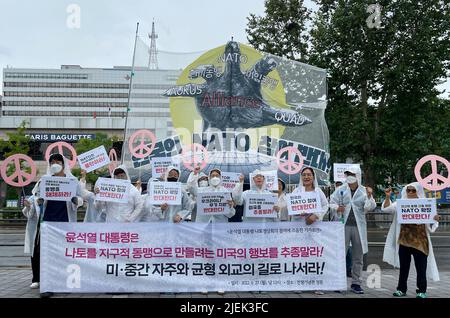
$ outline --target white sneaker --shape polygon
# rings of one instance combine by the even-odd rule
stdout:
[[[40,287],[40,283],[39,282],[35,282],[31,284],[30,287],[32,289],[38,289]]]

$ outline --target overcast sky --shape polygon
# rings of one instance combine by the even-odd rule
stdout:
[[[20,68],[59,68],[61,64],[76,64],[85,67],[111,67],[115,65],[131,65],[131,60],[136,22],[140,22],[140,35],[144,38],[151,29],[151,22],[154,17],[158,35],[157,48],[164,51],[183,52],[201,51],[223,45],[233,36],[236,41],[247,43],[245,30],[248,16],[251,12],[260,15],[264,14],[264,0],[137,0],[133,1],[115,0],[0,0],[0,69],[9,66]],[[73,11],[67,12],[70,4],[76,4],[80,9],[80,28],[69,28]],[[311,1],[306,1],[306,6],[311,7]],[[450,82],[444,86],[450,91]]]

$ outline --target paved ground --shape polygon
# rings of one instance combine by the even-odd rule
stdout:
[[[53,298],[159,298],[392,298],[392,293],[395,289],[397,282],[398,274],[397,270],[388,269],[381,271],[381,285],[376,288],[368,288],[366,283],[362,286],[365,290],[365,295],[357,295],[348,291],[340,293],[330,292],[326,292],[325,295],[316,295],[311,292],[303,292],[299,294],[291,292],[268,292],[263,294],[244,292],[229,292],[222,296],[215,293],[211,293],[206,296],[198,293],[183,293],[175,295],[164,295],[156,293],[142,294],[111,295],[107,294],[55,294]],[[3,268],[0,271],[0,298],[36,298],[40,297],[39,291],[30,289],[31,273],[31,269]],[[431,298],[450,298],[450,271],[440,273],[441,277],[441,281],[437,282],[429,282],[428,295]],[[415,297],[415,270],[412,268],[408,284],[410,291],[407,297],[411,298]],[[364,272],[364,282],[369,274]]]

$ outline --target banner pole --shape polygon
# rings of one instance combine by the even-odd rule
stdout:
[[[134,47],[133,52],[133,53],[130,82],[129,86],[128,97],[126,114],[124,132],[123,142],[121,156],[121,164],[123,164],[124,158],[124,152],[126,141],[127,124],[128,120],[128,116],[130,109],[130,103],[132,88],[134,74],[135,58],[136,49],[137,41],[138,36],[139,22],[137,22]]]

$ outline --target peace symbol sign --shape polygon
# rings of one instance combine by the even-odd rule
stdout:
[[[69,150],[71,152],[72,158],[69,162],[69,166],[71,169],[76,165],[77,161],[77,155],[76,151],[73,147],[73,146],[68,143],[64,142],[57,142],[50,144],[47,148],[45,155],[45,158],[48,163],[49,158],[52,153],[52,150],[56,148],[58,149],[58,153],[64,156],[64,152],[63,149],[65,148]]]
[[[301,169],[303,165],[304,160],[302,155],[301,153],[297,148],[293,147],[285,147],[278,152],[276,157],[277,159],[277,163],[280,170],[285,173],[290,175],[298,173]],[[281,157],[285,152],[288,152],[288,159],[283,161],[283,163]],[[295,157],[298,156],[299,158],[299,163],[295,162]]]
[[[109,156],[110,162],[108,166],[109,171],[111,176],[112,176],[113,172],[118,165],[118,161],[117,154],[115,150],[116,149],[111,149],[109,153]]]
[[[208,159],[208,152],[206,148],[199,144],[196,143],[183,147],[182,156],[183,165],[192,172],[198,167],[202,170],[207,165]],[[200,151],[201,155],[197,155]]]
[[[0,173],[4,181],[8,184],[15,187],[22,187],[27,185],[31,183],[34,179],[36,175],[36,166],[31,158],[25,155],[21,154],[16,154],[7,158],[4,162],[0,169]],[[22,170],[21,160],[25,161],[31,169],[31,173],[26,172]],[[7,168],[10,163],[14,163],[14,171],[9,177],[7,174]],[[14,180],[17,179],[17,181]]]
[[[151,131],[143,129],[144,130],[139,130],[133,133],[129,139],[128,145],[130,153],[136,158],[141,159],[148,157],[151,154],[155,147],[156,141],[156,137]],[[150,148],[145,142],[146,137],[150,139],[151,143]],[[136,139],[139,141],[140,139],[139,145],[135,147],[133,145]]]
[[[425,188],[432,191],[438,191],[444,189],[450,185],[450,163],[445,158],[435,155],[427,155],[420,159],[417,163],[414,170],[417,181]],[[430,160],[432,170],[431,174],[425,178],[422,178],[421,173],[421,168]],[[440,162],[446,166],[449,176],[445,177],[438,173],[437,168],[437,163]],[[442,182],[440,185],[438,181]]]

